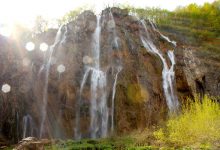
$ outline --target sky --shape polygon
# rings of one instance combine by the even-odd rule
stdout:
[[[75,8],[86,5],[93,6],[94,9],[101,10],[102,7],[107,5],[112,6],[113,2],[115,4],[123,3],[133,5],[131,6],[144,7],[157,7],[164,8],[169,10],[173,10],[178,6],[184,6],[191,3],[196,3],[200,5],[204,3],[205,2],[212,2],[215,0],[170,0],[170,2],[167,0],[1,0],[0,11],[0,25],[5,24],[8,26],[10,26],[16,23],[19,23],[24,25],[30,28],[33,24],[35,17],[40,15],[45,17],[47,19],[54,19],[62,17],[63,15],[69,11],[74,9]]]

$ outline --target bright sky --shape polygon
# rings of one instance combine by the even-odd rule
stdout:
[[[16,22],[18,22],[25,25],[30,27],[33,23],[34,20],[37,15],[41,15],[48,19],[53,19],[58,18],[62,16],[67,12],[75,8],[86,5],[92,6],[99,10],[104,6],[108,6],[106,5],[112,6],[112,4],[124,3],[139,7],[156,7],[165,8],[171,10],[175,9],[178,6],[183,6],[192,3],[202,4],[205,2],[212,2],[215,0],[170,0],[170,2],[167,0],[1,0],[0,11],[0,25],[3,24],[12,25]]]

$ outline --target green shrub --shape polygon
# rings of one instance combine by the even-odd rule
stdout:
[[[190,102],[184,106],[183,107],[181,115],[180,115],[176,117],[171,117],[168,121],[165,128],[159,130],[155,132],[154,131],[154,136],[161,141],[174,144],[180,146],[184,146],[199,145],[201,149],[202,148],[206,148],[210,147],[210,144],[213,145],[219,144],[220,138],[220,106],[216,101],[212,100],[206,96],[202,101],[202,102],[196,98],[195,102]]]

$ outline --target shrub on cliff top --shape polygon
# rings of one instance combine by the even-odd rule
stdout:
[[[220,106],[218,102],[212,100],[206,96],[205,96],[202,102],[196,98],[195,102],[190,102],[184,106],[183,107],[182,114],[177,117],[171,117],[168,121],[165,128],[159,130],[155,132],[154,133],[155,137],[161,141],[163,142],[170,143],[180,146],[203,145],[211,145],[216,146],[216,145],[220,146],[219,144],[220,138]]]

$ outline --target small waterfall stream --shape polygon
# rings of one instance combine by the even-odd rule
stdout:
[[[116,33],[116,31],[115,26],[116,26],[115,22],[111,9],[110,10],[110,14],[109,12],[110,18],[110,19],[113,23],[113,33],[114,41],[113,39],[114,43],[114,44],[117,50],[119,48],[118,39],[119,39]]]
[[[118,75],[122,69],[122,67],[118,67],[117,70],[117,72],[115,76],[113,86],[112,95],[112,99],[111,106],[112,104],[111,109],[111,130],[112,134],[114,130],[114,114],[115,110],[114,112],[115,108],[115,103],[114,99],[115,101],[116,88],[118,77]]]
[[[58,31],[56,36],[54,44],[51,47],[50,45],[49,53],[49,57],[46,65],[44,66],[46,66],[45,77],[45,84],[43,90],[43,101],[42,108],[41,112],[42,118],[40,126],[40,134],[39,136],[41,139],[44,132],[45,123],[47,111],[47,107],[48,91],[48,82],[50,69],[52,58],[53,52],[55,48],[59,45],[61,41],[63,36],[62,35],[62,31],[63,27],[64,27],[66,26],[61,26]]]
[[[30,137],[28,136],[33,136],[33,121],[32,117],[28,114],[24,116],[23,119],[23,138]]]
[[[82,97],[82,93],[84,88],[84,86],[86,82],[88,77],[91,70],[91,68],[90,67],[86,67],[85,70],[84,77],[83,75],[83,80],[81,81],[79,99],[77,100],[76,109],[76,114],[75,125],[74,132],[74,136],[76,140],[80,140],[81,138],[81,134],[80,129],[81,131],[80,126],[80,109]]]
[[[166,98],[168,109],[169,107],[170,112],[174,112],[178,110],[179,103],[174,91],[174,79],[175,75],[174,71],[175,59],[173,51],[168,51],[168,56],[171,62],[171,67],[169,68],[165,58],[163,56],[161,52],[157,49],[152,40],[149,33],[144,21],[145,20],[141,20],[141,23],[144,28],[144,30],[145,32],[140,34],[140,37],[144,47],[152,53],[156,54],[161,60],[163,64],[162,79],[163,77],[163,85],[164,93]],[[154,30],[157,30],[155,29],[157,28],[153,27]],[[146,34],[146,36],[143,36],[143,34]],[[167,39],[169,38],[164,38]],[[169,39],[168,42],[170,41]],[[160,35],[162,35],[161,33]],[[165,37],[164,35],[163,37]]]
[[[175,47],[176,45],[176,41],[172,41],[169,39],[170,38],[164,35],[158,30],[157,31],[157,27],[150,19],[149,21],[154,31],[158,32],[162,38],[166,40],[167,42],[172,43]]]

